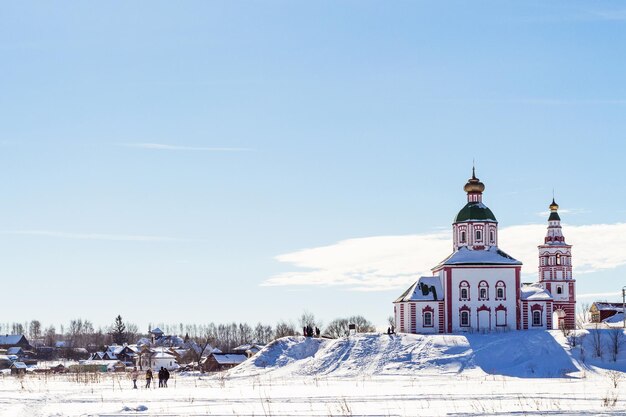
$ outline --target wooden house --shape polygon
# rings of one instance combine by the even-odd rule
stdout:
[[[202,370],[206,372],[214,372],[226,370],[234,367],[242,363],[249,358],[245,354],[229,353],[212,353],[202,360],[201,363]]]

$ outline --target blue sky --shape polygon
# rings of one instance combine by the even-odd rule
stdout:
[[[27,293],[28,308],[21,297],[4,297],[3,321],[38,320],[59,325],[79,316],[107,326],[118,313],[143,327],[156,322],[265,321],[296,318],[305,308],[326,320],[359,313],[382,325],[403,285],[356,290],[336,276],[358,274],[372,267],[362,256],[349,257],[339,242],[366,237],[368,254],[403,247],[402,236],[422,236],[451,230],[451,221],[466,199],[461,189],[476,159],[477,173],[487,186],[484,200],[497,215],[501,228],[541,224],[554,187],[566,225],[583,227],[576,237],[605,237],[610,244],[587,246],[590,268],[577,277],[579,294],[614,293],[626,284],[621,223],[626,216],[623,167],[626,125],[626,7],[620,2],[377,2],[162,2],[52,3],[42,1],[5,3],[0,9],[0,88],[0,274],[4,287]],[[509,233],[508,245],[521,251],[542,234]],[[288,274],[318,270],[327,278],[307,286],[307,276],[290,286]],[[409,257],[389,260],[383,275],[415,268]],[[431,267],[442,259],[424,247],[420,254]],[[325,257],[353,258],[340,272]],[[298,258],[300,250],[326,247],[321,256]]]

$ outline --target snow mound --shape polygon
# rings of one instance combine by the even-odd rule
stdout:
[[[297,361],[314,356],[323,342],[323,339],[317,339],[301,337],[285,337],[274,341],[263,348],[253,359],[253,367],[264,368],[283,367]]]
[[[333,340],[293,337],[278,339],[261,350],[256,356],[230,371],[231,375],[242,376],[269,373],[278,376],[313,376],[320,375],[340,377],[378,375],[407,375],[475,372],[485,374],[495,374],[520,377],[562,377],[579,370],[572,358],[550,331],[512,331],[503,333],[456,335],[424,335],[402,334],[397,335],[361,334]]]

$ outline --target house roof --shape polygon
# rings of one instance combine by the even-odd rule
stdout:
[[[614,311],[621,312],[623,308],[623,304],[622,303],[602,302],[596,302],[592,304],[595,305],[596,309],[600,310],[609,311]]]
[[[444,293],[440,278],[437,276],[428,276],[426,277],[421,277],[411,286],[397,299],[393,302],[416,301],[438,301],[444,299]]]
[[[151,354],[151,359],[173,359],[175,358],[173,354],[165,352],[157,352],[152,355]]]
[[[243,362],[249,358],[244,354],[224,354],[212,353],[214,358],[220,365],[235,364],[239,364]]]
[[[18,369],[27,369],[27,365],[23,362],[13,362],[13,365],[12,363],[11,368]]]
[[[549,291],[536,284],[531,284],[527,285],[522,285],[521,290],[521,299],[529,301],[549,301],[553,300],[553,298]]]
[[[150,331],[150,333],[155,334],[161,334],[161,336],[164,332],[161,329],[157,327]]]
[[[520,262],[496,247],[492,246],[485,250],[473,250],[466,247],[461,247],[445,259],[433,269],[437,269],[443,266],[456,265],[522,265],[522,262]]]
[[[24,335],[23,334],[15,335],[11,335],[5,334],[7,335],[0,335],[0,345],[16,345],[24,342],[28,343]]]
[[[8,348],[6,353],[9,355],[16,355],[22,352],[24,350],[20,347],[12,347]]]

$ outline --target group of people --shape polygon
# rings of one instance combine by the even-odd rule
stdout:
[[[159,387],[167,387],[167,382],[170,376],[170,372],[166,368],[162,367],[158,372]],[[151,369],[147,369],[145,376],[146,382],[145,388],[150,388],[152,383],[153,377],[153,373]],[[136,383],[139,376],[139,372],[135,366],[131,374],[131,378],[133,382],[133,390],[138,388]]]
[[[309,325],[303,327],[303,335],[306,337],[320,337],[321,333],[320,329],[317,327],[313,327]]]
[[[387,333],[389,335],[395,334],[395,329],[393,325],[389,327],[388,326]]]

